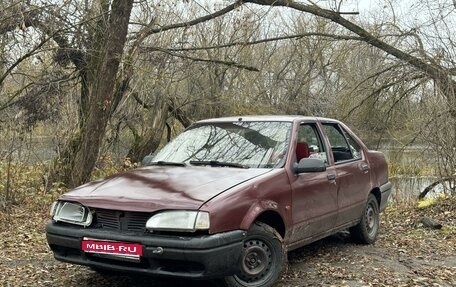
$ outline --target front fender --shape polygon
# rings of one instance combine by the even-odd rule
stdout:
[[[265,199],[263,200],[258,200],[253,203],[249,209],[241,223],[240,228],[245,230],[249,230],[252,225],[260,215],[264,213],[264,212],[271,211],[275,213],[279,216],[281,217],[283,223],[283,219],[278,209],[278,203],[274,201]]]

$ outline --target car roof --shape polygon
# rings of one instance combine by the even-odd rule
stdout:
[[[247,121],[279,121],[284,122],[305,121],[340,122],[332,118],[316,117],[307,116],[293,115],[248,115],[246,116],[236,116],[228,117],[214,118],[197,121],[197,123],[216,122],[226,122]]]

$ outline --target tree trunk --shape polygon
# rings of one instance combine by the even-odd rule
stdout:
[[[92,73],[85,79],[88,89],[88,109],[84,114],[84,118],[79,132],[75,137],[73,141],[73,148],[69,149],[70,168],[66,169],[65,180],[69,186],[73,187],[81,184],[89,180],[91,172],[97,159],[99,150],[111,113],[111,107],[115,91],[115,85],[120,62],[122,57],[127,34],[128,26],[133,0],[114,0],[111,5],[111,9],[105,31],[105,37],[98,38],[100,50],[96,54],[91,57],[91,62],[89,67],[94,69],[87,72]]]

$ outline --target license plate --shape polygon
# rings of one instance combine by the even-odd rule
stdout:
[[[118,256],[123,257],[134,257],[138,258],[143,255],[143,245],[136,243],[131,243],[115,241],[104,240],[84,238],[83,237],[81,249],[85,252],[90,253],[102,254]]]

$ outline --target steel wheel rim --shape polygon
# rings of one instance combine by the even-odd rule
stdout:
[[[375,234],[378,223],[378,220],[376,214],[375,208],[371,202],[370,204],[368,204],[366,211],[366,219],[365,223],[367,231],[368,231],[369,235],[371,235]]]
[[[261,240],[257,239],[251,239],[244,242],[244,250],[241,262],[241,274],[235,276],[237,280],[248,284],[249,283],[260,284],[268,279],[271,275],[270,271],[273,260],[273,254],[270,248],[267,243]]]

